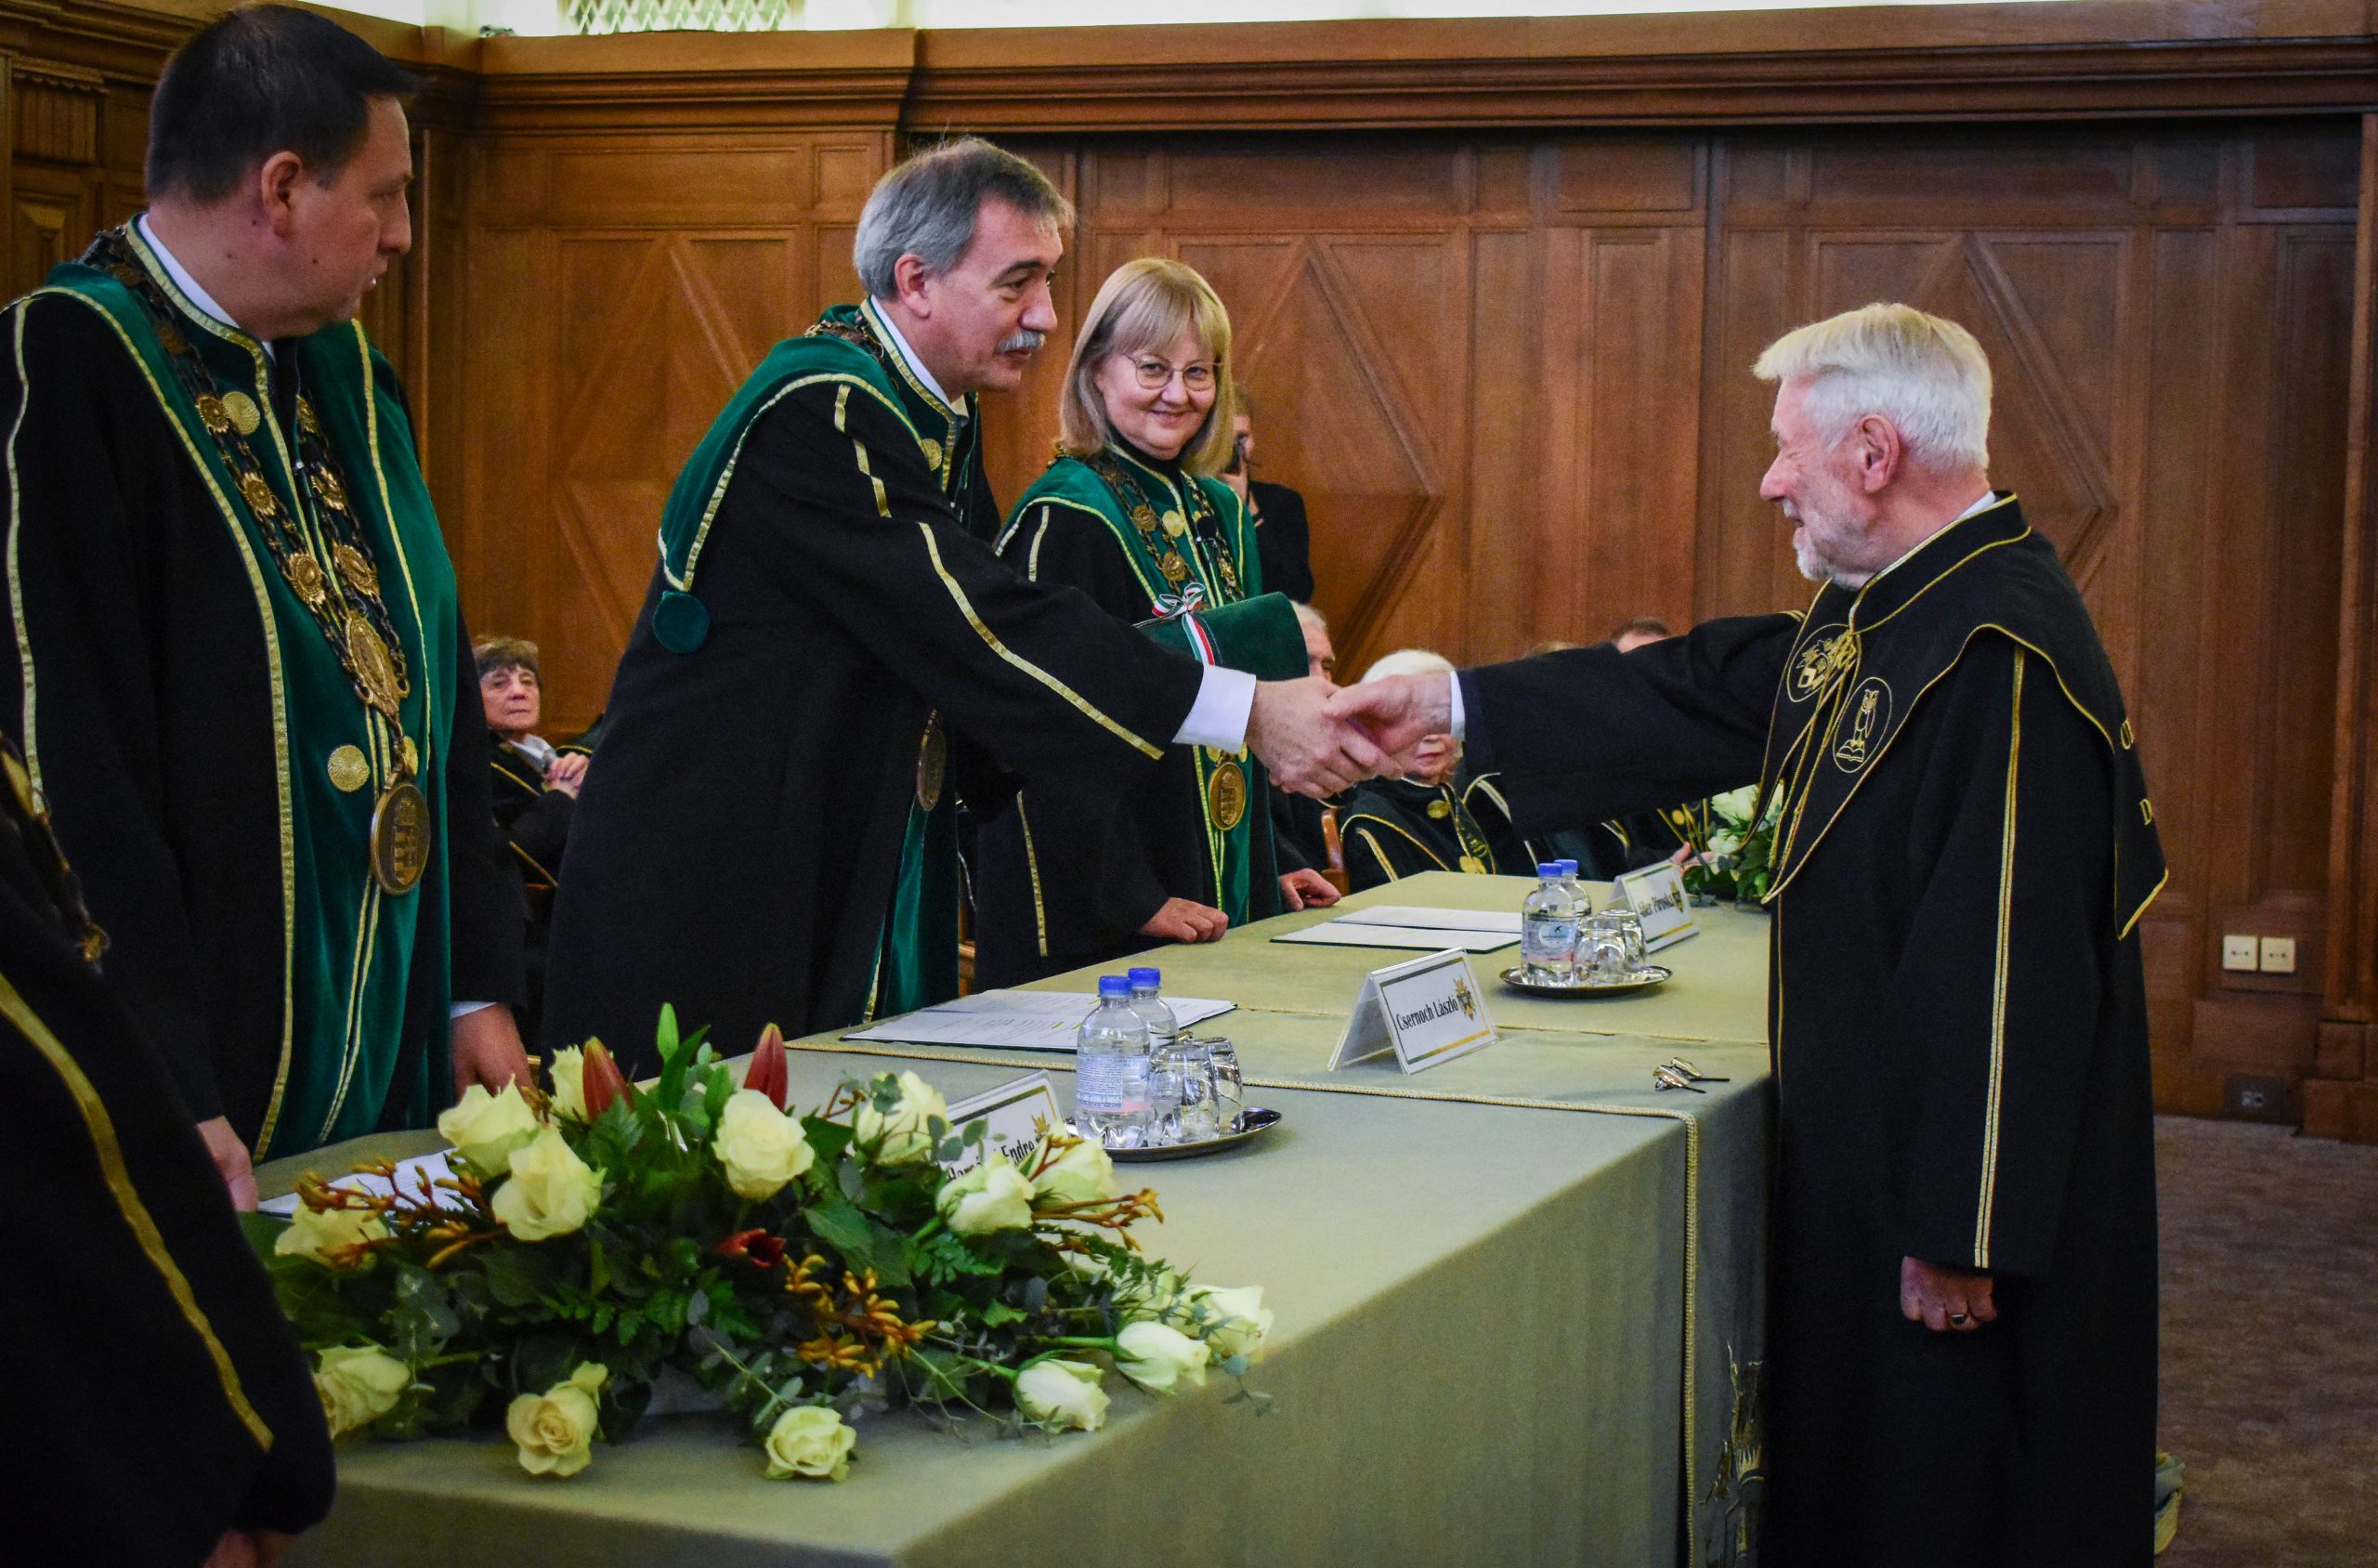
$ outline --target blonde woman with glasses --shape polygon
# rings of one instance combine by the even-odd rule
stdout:
[[[1122,266],[1102,286],[1087,312],[1063,386],[1060,455],[1014,508],[1000,545],[1004,559],[1035,581],[1078,588],[1124,622],[1198,615],[1189,646],[1212,662],[1255,670],[1281,650],[1301,673],[1302,638],[1285,598],[1269,596],[1278,615],[1203,616],[1262,595],[1254,529],[1236,493],[1217,477],[1232,452],[1228,312],[1205,279],[1179,261],[1143,257]],[[1248,753],[1176,746],[1139,790],[1120,804],[1088,804],[1060,789],[1035,786],[981,832],[977,974],[981,985],[1007,985],[1169,942],[1210,942],[1233,925],[1337,896],[1313,871],[1278,871],[1263,768]]]

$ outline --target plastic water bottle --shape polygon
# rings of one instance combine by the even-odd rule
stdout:
[[[1130,972],[1133,1010],[1146,1023],[1149,1038],[1150,1143],[1158,1144],[1201,1142],[1215,1137],[1210,1061],[1203,1042],[1178,1026],[1176,1016],[1160,996],[1161,972],[1154,967],[1133,967]]]
[[[1579,862],[1572,858],[1563,857],[1556,863],[1561,868],[1563,886],[1571,895],[1575,906],[1577,917],[1581,920],[1594,913],[1595,905],[1588,885],[1581,880]]]
[[[1132,1007],[1130,981],[1124,975],[1101,976],[1098,1007],[1086,1018],[1078,1034],[1075,1120],[1081,1135],[1097,1138],[1104,1147],[1130,1149],[1146,1146],[1149,1117],[1147,1024]]]
[[[1134,967],[1128,972],[1131,1009],[1146,1025],[1151,1056],[1165,1053],[1178,1036],[1177,1021],[1170,1008],[1160,997],[1161,971],[1153,967]]]
[[[1538,864],[1539,887],[1528,895],[1522,906],[1522,956],[1525,977],[1532,982],[1563,986],[1574,984],[1579,921],[1576,903],[1563,882],[1563,873],[1558,862]]]

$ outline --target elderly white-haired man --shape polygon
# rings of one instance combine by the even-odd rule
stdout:
[[[732,1052],[771,1023],[803,1033],[944,1000],[957,990],[959,883],[954,802],[961,789],[996,810],[1002,771],[1090,793],[1118,793],[1173,743],[1252,750],[1290,787],[1337,790],[1379,760],[1362,736],[1323,720],[1324,682],[1266,682],[1168,652],[1078,595],[1026,582],[991,552],[1000,516],[982,473],[978,391],[1013,387],[1058,319],[1049,292],[1072,208],[1031,163],[970,138],[917,155],[884,176],[861,214],[853,259],[869,297],[828,310],[805,334],[779,344],[727,405],[680,475],[661,520],[660,561],[610,695],[602,753],[574,812],[570,872],[555,911],[543,1038],[558,1044],[599,1034],[632,1069],[650,1069],[655,1014],[665,1000]]]
[[[1725,619],[1624,656],[1608,647],[1347,689],[1331,705],[1399,751],[1433,731],[1464,733],[1476,765],[1499,770],[1521,829],[1598,818],[1757,781],[1782,812],[1772,890],[1772,1048],[1779,1116],[1766,1372],[1766,1561],[1780,1565],[2112,1565],[2149,1559],[2156,1365],[2156,1245],[2147,1022],[2136,922],[2164,877],[2132,725],[2087,610],[2049,545],[1986,479],[1990,371],[1969,333],[1902,305],[1875,305],[1799,329],[1768,347],[1755,373],[1776,384],[1775,458],[1760,488],[1793,524],[1796,554],[1820,588],[1806,615]]]

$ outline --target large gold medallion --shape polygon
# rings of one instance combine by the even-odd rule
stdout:
[[[367,701],[393,721],[398,717],[401,686],[390,651],[375,629],[359,610],[349,610],[344,628],[349,671],[363,689]]]
[[[346,744],[335,749],[327,760],[327,771],[331,783],[342,792],[352,792],[361,788],[369,779],[370,766],[361,749],[352,744]]]
[[[243,392],[234,389],[223,394],[221,400],[226,412],[242,436],[253,435],[261,425],[261,413],[255,401]]]
[[[921,743],[916,770],[916,801],[921,809],[929,813],[936,808],[944,791],[947,764],[947,740],[946,731],[936,712],[929,716]]]
[[[410,781],[399,781],[381,795],[374,808],[371,832],[372,871],[380,887],[392,896],[409,893],[418,884],[427,862],[431,838],[428,804],[422,791]]]
[[[1215,768],[1209,780],[1207,791],[1209,818],[1217,829],[1226,832],[1235,829],[1246,816],[1248,801],[1248,790],[1246,774],[1235,762],[1229,762]]]
[[[375,567],[362,552],[351,544],[340,543],[334,547],[333,555],[343,579],[365,595],[376,595],[380,589]]]

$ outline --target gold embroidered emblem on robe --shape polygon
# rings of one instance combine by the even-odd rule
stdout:
[[[370,766],[361,749],[350,743],[339,747],[333,751],[327,761],[328,777],[334,787],[343,792],[352,792],[361,788],[369,779]]]
[[[234,389],[221,395],[222,407],[242,437],[253,435],[261,425],[261,412],[255,401],[243,392]]]

